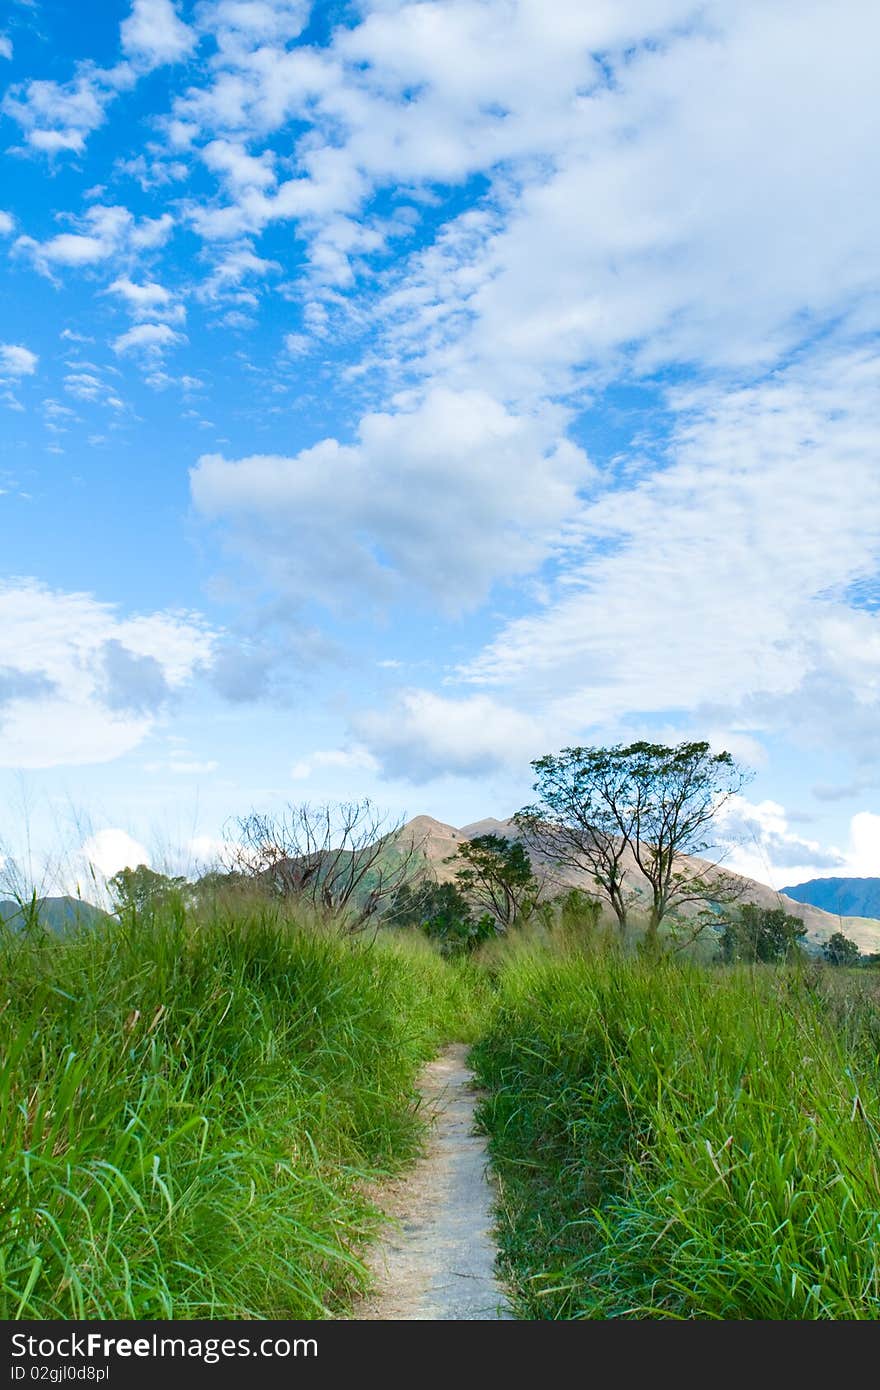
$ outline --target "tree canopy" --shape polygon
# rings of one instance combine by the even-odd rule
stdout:
[[[836,931],[823,946],[823,955],[829,964],[837,966],[857,966],[860,961],[860,951],[858,945],[841,931]]]
[[[139,915],[152,909],[187,890],[189,886],[187,879],[182,876],[171,877],[151,869],[143,863],[135,868],[126,867],[115,874],[107,883],[112,895],[115,909],[118,913],[133,913]]]
[[[721,940],[722,957],[729,962],[762,963],[776,963],[783,962],[799,955],[806,930],[802,920],[780,908],[769,908],[750,903],[743,905],[725,925]]]
[[[748,776],[728,752],[713,753],[707,741],[683,742],[673,747],[643,741],[606,748],[571,747],[533,762],[537,800],[514,817],[527,843],[555,862],[588,872],[617,917],[621,935],[625,934],[635,893],[631,878],[633,860],[648,884],[650,893],[648,937],[654,941],[663,918],[688,903],[728,902],[739,891],[736,881],[713,864],[704,871],[683,862],[682,856],[704,856],[713,846],[712,824],[721,809],[743,786]]]
[[[463,861],[455,876],[457,885],[465,898],[479,910],[489,914],[503,931],[528,912],[537,900],[539,885],[534,874],[530,857],[522,841],[509,839],[493,834],[487,834],[462,842],[451,861]]]

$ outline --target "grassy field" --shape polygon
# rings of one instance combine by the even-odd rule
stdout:
[[[499,1229],[504,1267],[513,1285],[520,1315],[531,1318],[868,1319],[880,1317],[880,1135],[880,1032],[875,985],[843,986],[842,972],[769,968],[730,969],[594,955],[560,959],[527,951],[514,954],[499,972],[500,1000],[494,1021],[473,1055],[488,1096],[482,1109],[501,1186]]]
[[[802,967],[737,968],[620,956],[598,932],[593,953],[578,948],[583,931],[536,929],[483,949],[478,960],[446,960],[416,932],[346,938],[262,901],[187,910],[178,902],[61,940],[33,931],[0,939],[0,1318],[339,1318],[367,1279],[363,1256],[380,1220],[367,1195],[373,1178],[400,1170],[419,1151],[423,1130],[414,1102],[417,1071],[446,1039],[468,1040],[485,1095],[481,1111],[499,1181],[499,1243],[517,1312],[525,1318],[880,1318],[880,1014],[875,973]]]
[[[377,1219],[364,1193],[365,1179],[400,1168],[417,1150],[422,1131],[412,1106],[416,1071],[448,1034],[467,1035],[473,997],[468,970],[445,963],[423,942],[345,940],[284,918],[266,906],[188,915],[172,902],[159,912],[66,939],[5,936],[0,953],[0,1318],[320,1318],[337,1314],[365,1277],[360,1255]]]

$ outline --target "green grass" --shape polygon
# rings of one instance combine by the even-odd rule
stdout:
[[[195,913],[172,901],[156,913],[57,939],[34,930],[0,940],[0,1318],[320,1318],[344,1316],[368,1278],[362,1257],[380,1222],[370,1197],[374,1181],[407,1165],[422,1146],[415,1082],[421,1065],[447,1039],[471,1040],[499,1187],[499,1238],[518,1313],[531,1318],[875,1318],[880,1316],[880,1016],[875,979],[869,972],[713,968],[683,961],[623,959],[596,930],[593,953],[577,953],[571,937],[538,923],[472,958],[445,960],[419,934],[395,932],[347,940],[260,901],[222,900]]]
[[[412,1105],[417,1070],[447,1036],[476,1031],[481,1002],[473,971],[452,968],[419,942],[342,940],[255,904],[194,916],[171,903],[158,914],[62,940],[5,936],[0,952],[0,1318],[317,1318],[338,1315],[366,1278],[361,1254],[378,1220],[365,1192],[370,1178],[398,1169],[418,1151],[422,1127]]]
[[[499,1006],[487,1034],[472,1054],[487,1094],[482,1113],[500,1183],[499,1228],[503,1263],[521,1316],[533,1318],[868,1319],[880,1317],[880,1163],[877,999],[870,989],[852,994],[830,971],[734,970],[597,955],[560,959],[522,951],[501,968]]]

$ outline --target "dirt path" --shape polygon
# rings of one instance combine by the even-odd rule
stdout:
[[[383,1188],[379,1201],[393,1221],[385,1242],[378,1247],[371,1262],[376,1282],[375,1292],[354,1311],[353,1317],[374,1320],[492,1320],[511,1317],[493,1270],[495,1251],[490,1235],[492,1190],[486,1174],[487,1155],[483,1138],[473,1133],[475,1098],[464,1045],[452,1045],[425,1069],[421,1083],[426,1109],[435,1118],[426,1155],[404,1178]]]

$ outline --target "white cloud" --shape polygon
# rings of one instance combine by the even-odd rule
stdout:
[[[206,518],[228,523],[241,550],[284,591],[299,599],[350,602],[354,593],[366,602],[402,595],[408,585],[432,596],[447,612],[477,605],[495,581],[528,573],[559,544],[560,529],[576,506],[576,488],[592,482],[593,472],[583,452],[559,437],[560,417],[553,411],[539,417],[517,416],[481,392],[453,392],[434,391],[412,410],[368,415],[360,421],[358,443],[348,447],[331,438],[291,458],[262,455],[231,462],[218,455],[204,455],[190,476],[194,503]]]
[[[312,344],[310,339],[307,335],[299,333],[287,333],[284,337],[284,348],[287,353],[295,357],[304,355],[309,351]]]
[[[4,211],[0,211],[0,235],[9,235],[13,232],[15,225],[15,221],[11,214]]]
[[[226,862],[230,854],[231,846],[229,841],[214,836],[200,835],[191,838],[187,843],[186,849],[192,863],[200,868],[222,864]]]
[[[877,877],[880,866],[880,815],[864,810],[853,817],[850,824],[850,840],[847,853],[847,863],[846,874],[854,876]]]
[[[254,307],[259,301],[259,282],[282,270],[279,262],[258,257],[248,241],[225,249],[217,259],[210,274],[196,291],[198,298],[209,304],[232,304]]]
[[[120,277],[108,287],[108,293],[120,294],[136,313],[151,313],[166,306],[172,298],[170,291],[155,282],[147,282],[136,284],[126,277]]]
[[[170,214],[163,214],[158,218],[137,219],[125,206],[97,204],[89,208],[75,223],[78,231],[61,233],[42,242],[28,236],[20,236],[14,244],[13,253],[29,258],[38,271],[54,281],[54,269],[58,267],[76,268],[94,266],[118,256],[124,256],[159,246],[168,238],[174,224]]]
[[[771,799],[754,804],[744,797],[738,796],[731,799],[718,816],[716,830],[719,845],[727,849],[722,858],[726,868],[777,888],[813,877],[846,872],[846,857],[839,849],[827,849],[817,840],[805,838],[792,829],[786,808]]]
[[[142,323],[136,325],[116,338],[112,344],[114,351],[118,354],[133,352],[143,353],[153,360],[165,351],[185,341],[184,337],[165,323]]]
[[[171,183],[184,181],[189,176],[189,170],[186,164],[178,160],[169,160],[162,157],[162,148],[150,142],[147,147],[153,157],[139,155],[129,159],[118,160],[115,166],[118,171],[136,179],[143,192],[166,186]]]
[[[82,153],[88,136],[104,122],[107,107],[122,90],[132,85],[135,76],[125,63],[111,69],[102,69],[89,62],[77,64],[75,76],[66,83],[37,79],[11,87],[2,101],[2,110],[22,127],[27,143],[34,149],[51,155],[64,151]]]
[[[360,745],[349,748],[325,750],[318,750],[307,757],[299,760],[293,765],[290,776],[294,780],[307,780],[317,771],[330,770],[375,772],[379,770],[379,763],[368,750]]]
[[[880,198],[866,192],[865,177],[880,122],[868,53],[851,39],[866,24],[877,34],[877,12],[858,2],[845,5],[847,24],[819,4],[800,5],[792,27],[790,6],[714,5],[705,9],[706,26],[686,27],[663,44],[635,49],[624,62],[612,53],[615,81],[572,100],[565,122],[548,130],[552,163],[527,178],[498,225],[452,265],[465,282],[459,288],[447,264],[435,286],[450,320],[428,338],[429,360],[499,390],[561,389],[573,369],[614,370],[627,358],[642,373],[669,362],[695,361],[739,368],[772,361],[822,320],[851,312],[856,304],[877,323],[878,302],[869,290],[879,268]],[[421,329],[434,327],[416,304],[413,314],[414,351],[422,352]],[[821,97],[817,95],[814,72],[822,71]],[[850,206],[854,215],[840,219],[839,206]],[[541,129],[534,109],[529,130]]]
[[[221,50],[225,51],[243,44],[255,45],[276,42],[287,42],[298,37],[308,20],[312,0],[205,0],[200,6],[198,16],[200,28],[214,35]]]
[[[880,864],[880,815],[862,810],[850,818],[847,840],[840,846],[825,846],[820,841],[801,836],[792,827],[790,815],[781,804],[768,800],[756,804],[737,796],[718,819],[719,841],[730,844],[724,866],[778,889],[817,878],[838,877],[877,877]]]
[[[7,667],[32,683],[33,689],[16,690],[3,706],[0,761],[5,767],[35,768],[111,761],[137,746],[153,728],[166,702],[187,687],[197,671],[211,663],[215,635],[197,614],[168,612],[126,618],[88,594],[52,591],[30,579],[0,587],[0,624],[3,628]]]
[[[209,169],[221,175],[229,188],[235,192],[250,188],[265,188],[273,186],[277,181],[273,167],[276,157],[272,150],[265,151],[258,157],[250,155],[243,145],[225,140],[213,140],[201,150],[201,157]]]
[[[145,218],[131,227],[130,236],[131,245],[136,249],[152,249],[164,244],[170,235],[174,224],[174,219],[170,213],[164,213],[155,219]]]
[[[13,56],[13,47],[12,42],[8,35],[4,34],[0,34],[0,58],[11,60]]]
[[[48,266],[52,264],[75,267],[94,264],[107,258],[112,252],[112,245],[96,237],[78,234],[62,233],[41,244],[28,237],[20,237],[16,243],[16,249],[33,254],[35,262],[44,273],[48,273]]]
[[[543,751],[547,733],[541,722],[482,694],[459,699],[441,697],[427,690],[413,689],[402,691],[392,708],[365,712],[353,719],[353,728],[374,757],[381,763],[385,775],[422,783],[444,775],[479,776],[507,767],[520,770]]]
[[[120,25],[121,46],[127,56],[143,65],[149,70],[164,64],[180,62],[190,55],[197,43],[197,36],[179,17],[171,0],[133,0],[131,14]]]
[[[90,363],[75,364],[75,369],[70,370],[64,377],[64,389],[67,394],[79,400],[103,403],[117,410],[123,408],[123,403],[116,393],[116,388],[105,381],[99,368]]]
[[[108,879],[124,868],[136,868],[141,865],[150,865],[151,857],[146,848],[121,828],[108,827],[90,835],[79,850],[79,857],[104,877]]]
[[[26,347],[20,345],[0,344],[0,378],[17,377],[31,375],[35,372],[38,361],[38,356]]]
[[[127,275],[116,279],[107,289],[107,293],[116,295],[122,299],[132,316],[137,320],[147,319],[173,323],[183,323],[186,317],[185,307],[177,301],[171,291],[154,281],[133,282]]]
[[[470,680],[549,702],[557,716],[590,724],[649,712],[702,710],[714,719],[745,710],[744,732],[774,725],[772,710],[760,701],[779,701],[789,730],[797,721],[798,693],[818,672],[845,689],[869,713],[880,689],[880,617],[849,607],[847,588],[877,570],[880,481],[875,462],[880,442],[880,360],[865,351],[839,355],[823,353],[752,387],[714,394],[710,389],[671,393],[679,420],[665,466],[600,498],[582,514],[582,554],[572,548],[563,582],[542,610],[510,623],[463,674]]]
[[[489,176],[497,221],[458,266],[467,285],[442,284],[460,312],[444,325],[440,346],[455,347],[449,365],[489,389],[538,377],[555,386],[578,363],[631,354],[643,368],[658,360],[763,361],[804,331],[804,318],[835,313],[876,282],[879,204],[869,173],[878,132],[872,54],[880,20],[866,0],[843,0],[833,13],[818,0],[769,6],[757,0],[647,0],[628,6],[555,0],[552,26],[537,0],[395,4],[367,7],[359,24],[339,26],[328,48],[285,47],[288,32],[272,32],[275,7],[261,6],[266,22],[245,26],[242,9],[204,11],[221,47],[208,80],[178,98],[172,127],[184,145],[200,139],[216,152],[225,201],[192,210],[205,237],[253,235],[277,219],[296,219],[311,243],[311,267],[318,280],[346,284],[343,263],[380,244],[363,211],[378,188],[463,182],[477,172]],[[311,127],[295,148],[296,172],[270,188],[271,135],[298,119]],[[442,300],[414,307],[416,351],[437,345],[418,330],[430,312],[452,307]],[[853,205],[856,217],[837,216],[841,204]],[[418,284],[426,268],[421,258],[412,271]]]

